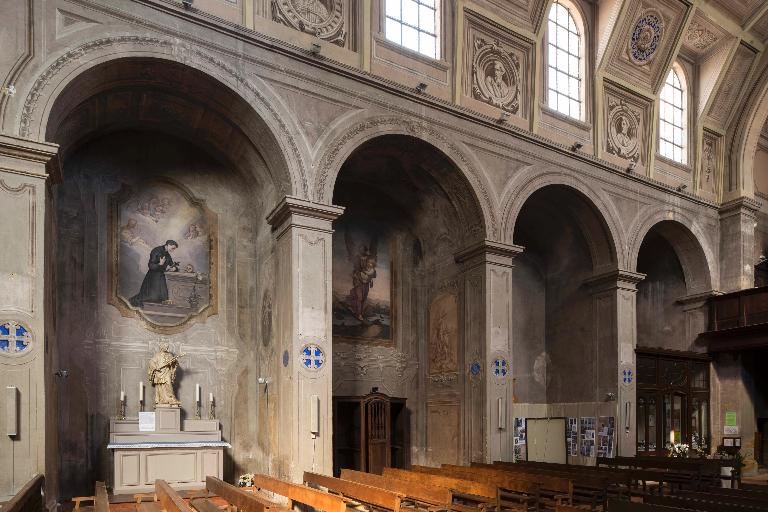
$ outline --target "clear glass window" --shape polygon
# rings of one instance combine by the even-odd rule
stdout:
[[[686,93],[684,85],[675,69],[671,69],[660,95],[659,114],[659,154],[664,157],[683,164],[687,164],[686,123]]]
[[[582,40],[577,24],[569,9],[559,0],[555,0],[549,12],[547,39],[547,103],[549,107],[561,113],[579,120],[583,119],[582,48]]]
[[[389,40],[411,50],[435,59],[439,59],[439,0],[385,0],[385,37]]]

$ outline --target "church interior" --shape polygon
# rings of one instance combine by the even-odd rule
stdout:
[[[607,511],[611,512],[768,511],[768,300],[768,1],[758,0],[9,0],[0,2],[0,426],[0,511],[195,512],[303,510],[393,512]]]

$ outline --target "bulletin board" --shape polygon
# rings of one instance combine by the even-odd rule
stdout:
[[[527,418],[526,422],[527,444],[527,460],[531,461],[567,464],[566,429],[566,418],[562,417],[554,417],[552,418]]]

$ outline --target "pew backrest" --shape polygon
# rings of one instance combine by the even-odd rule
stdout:
[[[287,510],[287,508],[264,497],[244,490],[227,483],[215,477],[209,476],[206,479],[206,488],[209,492],[222,498],[230,504],[235,506],[241,512],[264,512],[278,510]]]
[[[306,486],[291,483],[272,477],[258,474],[253,476],[253,485],[259,489],[266,490],[285,497],[293,503],[300,503],[311,507],[322,512],[346,512],[346,505],[341,498]]]
[[[326,488],[331,492],[340,494],[352,500],[395,512],[399,512],[401,507],[401,502],[403,495],[393,491],[357,482],[332,477],[310,472],[304,472],[304,483]]]
[[[95,485],[95,497],[94,506],[95,512],[109,512],[109,499],[105,483],[102,481],[97,481]]]
[[[161,479],[155,480],[155,492],[161,505],[166,512],[193,512],[190,506],[179,496],[177,492],[170,487],[168,483]]]
[[[477,496],[489,500],[496,500],[498,496],[497,491],[497,487],[488,483],[450,477],[434,475],[426,473],[419,473],[400,469],[385,467],[383,471],[383,475],[397,479],[405,480],[426,486],[437,486],[450,489],[453,493],[458,493]]]
[[[355,482],[392,491],[401,494],[406,497],[416,501],[434,505],[441,505],[450,504],[452,500],[452,495],[449,489],[437,486],[425,486],[404,480],[348,469],[341,469],[340,479]]]
[[[44,505],[43,492],[45,480],[43,475],[36,475],[31,479],[6,503],[2,507],[2,512],[39,512],[43,510]]]

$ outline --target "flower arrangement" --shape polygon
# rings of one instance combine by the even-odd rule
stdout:
[[[242,475],[241,474],[238,480],[238,487],[251,487],[253,486],[253,482],[254,474],[246,473]]]
[[[690,448],[688,444],[680,443],[674,443],[669,446],[670,454],[669,452],[670,457],[689,458]]]

